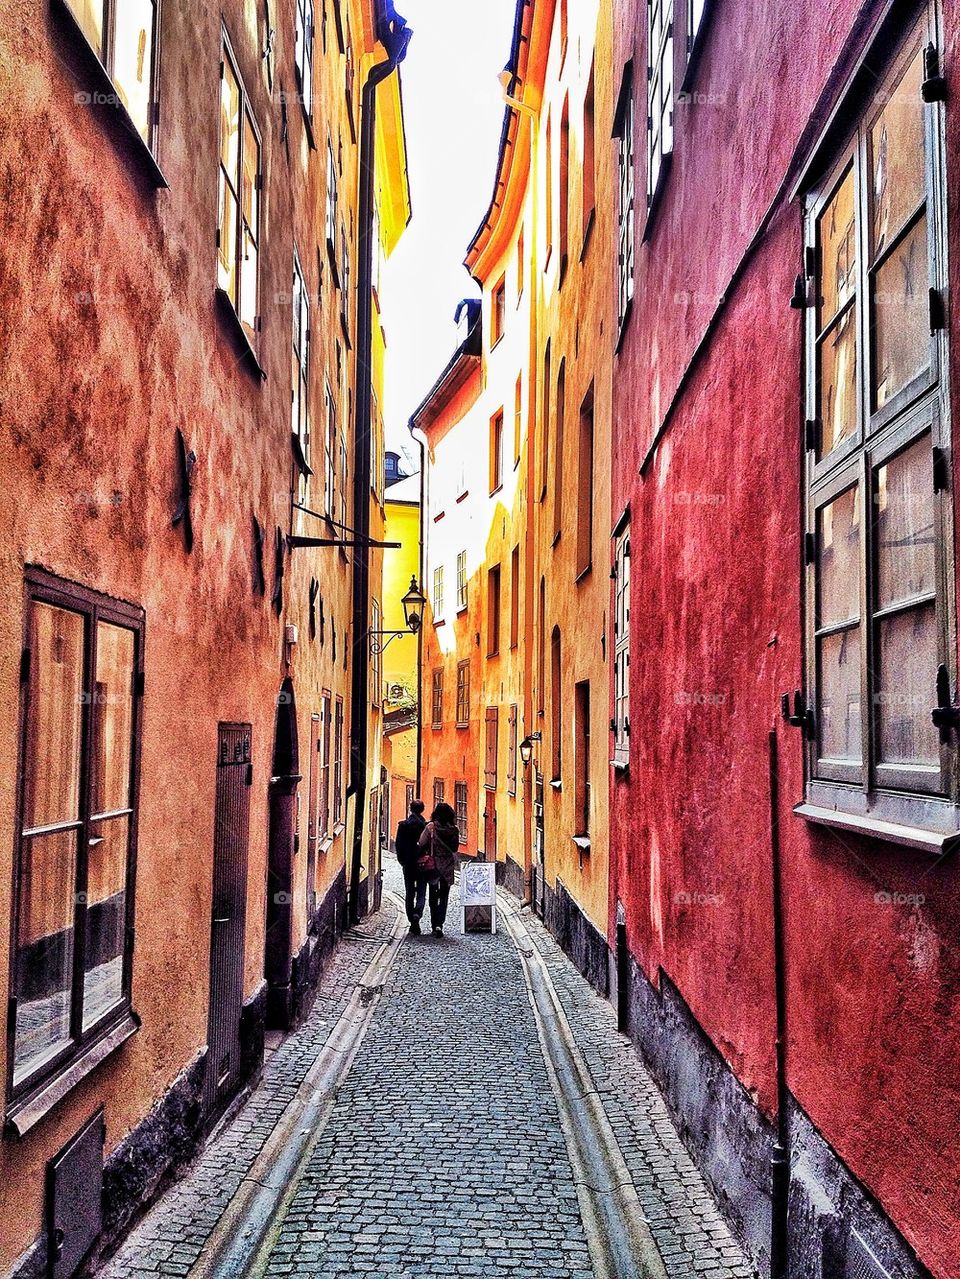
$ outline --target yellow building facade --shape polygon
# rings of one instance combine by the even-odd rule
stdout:
[[[431,725],[429,652],[454,651],[457,667],[468,662],[472,676],[470,718],[476,745],[478,786],[470,801],[478,854],[501,862],[507,886],[542,912],[598,986],[607,987],[608,874],[609,682],[611,656],[609,482],[603,460],[609,456],[611,385],[615,338],[609,323],[614,279],[611,24],[608,5],[539,2],[518,5],[513,50],[503,78],[506,107],[493,199],[467,253],[466,265],[481,289],[480,390],[457,408],[441,377],[411,425],[451,415],[428,455],[424,527],[427,595],[433,596],[424,669],[425,777],[452,754],[450,739],[465,729],[451,703],[438,726]],[[475,623],[452,634],[450,614],[476,597]]]

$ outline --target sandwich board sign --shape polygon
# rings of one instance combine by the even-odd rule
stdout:
[[[496,934],[496,865],[492,862],[478,862],[462,864],[460,886],[461,926],[462,932],[466,932],[467,911],[478,907],[490,910],[490,932]]]

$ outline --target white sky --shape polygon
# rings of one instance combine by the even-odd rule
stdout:
[[[383,316],[387,339],[386,389],[388,448],[410,444],[406,423],[445,365],[457,344],[453,316],[458,300],[479,293],[462,264],[469,241],[485,215],[492,195],[504,107],[498,76],[509,58],[516,0],[397,0],[397,8],[415,33],[401,68],[413,220],[381,275]]]

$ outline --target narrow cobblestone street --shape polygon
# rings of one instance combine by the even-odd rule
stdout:
[[[381,992],[372,989],[364,1000],[379,999],[352,1065],[338,1086],[294,1183],[280,1189],[260,1247],[251,1247],[250,1272],[272,1276],[462,1276],[466,1279],[509,1273],[556,1279],[588,1279],[598,1273],[581,1210],[578,1187],[516,944],[509,932],[461,937],[454,895],[445,938],[404,939]],[[397,908],[388,890],[382,911],[345,939],[331,964],[308,1022],[270,1055],[262,1085],[236,1117],[216,1134],[192,1171],[152,1210],[106,1269],[105,1279],[238,1273],[235,1264],[210,1259],[224,1239],[244,1235],[248,1222],[230,1217],[239,1193],[259,1174],[255,1167],[375,954],[397,926]],[[531,939],[542,957],[632,1179],[645,1221],[638,1223],[655,1244],[650,1270],[633,1272],[679,1279],[702,1273],[726,1279],[752,1274],[676,1135],[658,1093],[631,1047],[617,1035],[612,1009],[587,986],[537,920],[523,917]],[[387,890],[399,887],[392,866]]]

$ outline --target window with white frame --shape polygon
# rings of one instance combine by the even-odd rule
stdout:
[[[467,840],[468,814],[468,790],[466,782],[456,782],[454,787],[456,820],[459,833],[459,844],[465,844]]]
[[[295,0],[296,7],[295,54],[295,67],[301,103],[307,116],[312,116],[313,96],[313,52],[314,30],[314,9],[313,0]]]
[[[614,554],[614,765],[622,767],[628,766],[630,753],[630,536],[629,523],[625,523],[615,537]]]
[[[444,611],[444,567],[440,565],[434,568],[433,579],[433,592],[432,607],[435,622],[442,620]]]
[[[154,146],[157,109],[157,78],[158,0],[126,0],[122,3],[110,3],[106,0],[66,0],[66,4],[80,30],[109,75],[117,91],[118,98],[141,138],[152,151]]]
[[[886,74],[848,114],[857,123],[852,137],[804,199],[810,304],[807,309],[807,527],[805,543],[808,688],[806,702],[789,708],[808,741],[807,817],[825,816],[833,826],[877,819],[914,832],[951,832],[958,824],[954,775],[957,736],[948,713],[955,693],[955,641],[948,583],[954,575],[952,512],[946,461],[950,435],[946,398],[947,342],[939,305],[946,282],[943,105],[924,101],[925,57],[935,61],[935,24],[931,13],[911,31]]]
[[[338,452],[336,406],[333,393],[328,383],[325,386],[325,399],[326,417],[324,451],[325,470],[324,475],[324,513],[332,520],[336,520],[336,501],[337,497],[336,468]]]
[[[340,286],[338,246],[337,237],[339,221],[339,201],[336,159],[332,143],[332,139],[328,137],[327,154],[327,172],[325,218],[325,235],[328,255],[336,286]]]
[[[457,554],[457,611],[466,610],[468,602],[467,561],[467,551],[463,550]]]
[[[616,123],[618,180],[617,224],[618,231],[618,320],[621,330],[627,316],[634,296],[635,243],[635,191],[636,169],[635,130],[636,115],[633,94],[632,63],[625,71]]]
[[[224,35],[221,65],[221,117],[219,173],[218,259],[218,285],[231,303],[249,340],[254,341],[258,325],[258,266],[260,233],[261,155],[260,139],[242,83],[233,61]]]
[[[648,184],[647,191],[648,207],[652,206],[660,190],[673,149],[674,59],[673,27],[674,15],[673,0],[648,0],[648,99]]]
[[[310,317],[309,294],[299,257],[295,250],[291,301],[293,334],[292,343],[292,431],[299,447],[298,466],[298,502],[307,505],[309,492],[310,444],[309,419],[309,369]]]

